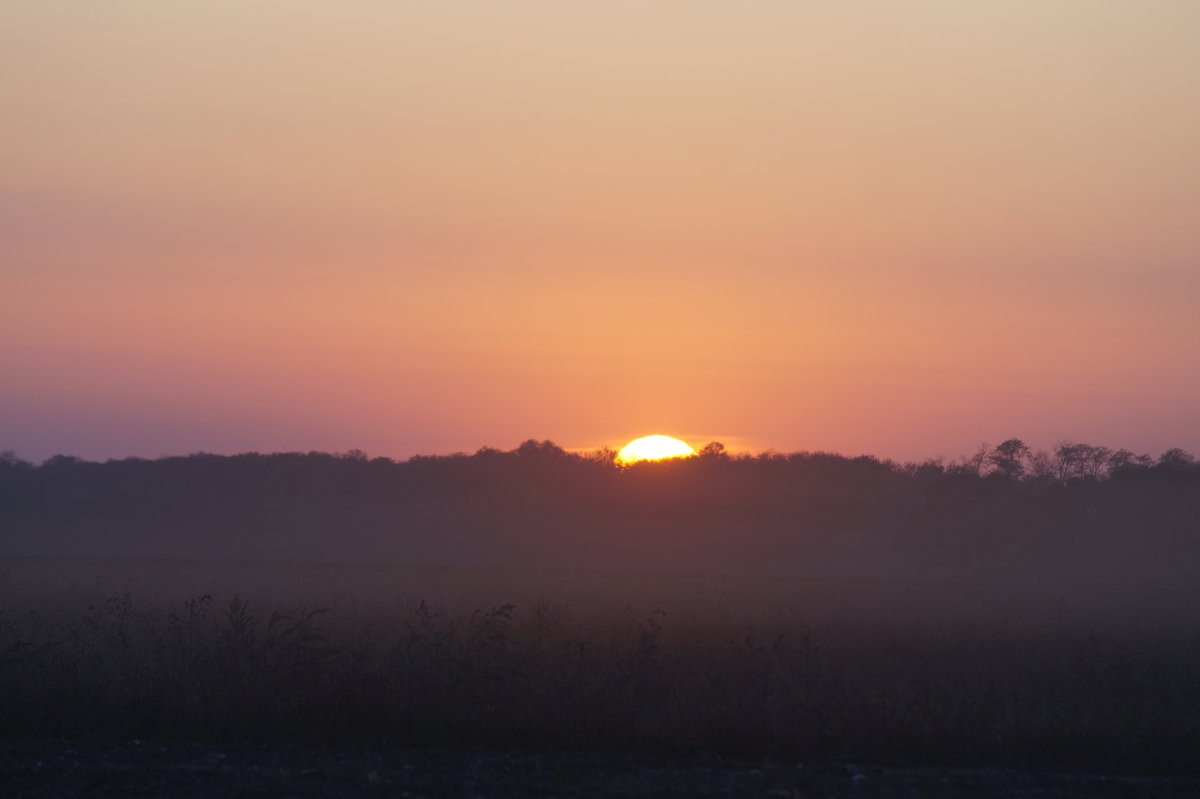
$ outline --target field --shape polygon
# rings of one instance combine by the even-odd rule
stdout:
[[[857,763],[908,775],[919,768],[1041,770],[1081,774],[1196,775],[1200,743],[1200,591],[1092,586],[800,579],[689,575],[240,562],[5,558],[0,570],[0,735],[15,740],[176,741],[213,746],[353,747],[376,752],[489,752],[521,757],[667,758],[672,762],[806,764],[819,775]]]
[[[107,743],[68,741],[0,742],[0,782],[25,799],[53,799],[81,795],[92,797],[169,796],[181,799],[217,797],[317,797],[325,799],[360,797],[490,797],[496,799],[551,797],[630,799],[657,797],[722,797],[726,799],[799,799],[809,797],[868,799],[903,796],[967,799],[1052,799],[1084,796],[1094,799],[1194,799],[1200,786],[1197,778],[1033,772],[1010,769],[964,769],[864,766],[856,764],[792,764],[562,752],[538,753],[467,749],[374,749],[127,741]]]

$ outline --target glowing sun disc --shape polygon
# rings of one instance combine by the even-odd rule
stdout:
[[[645,460],[656,460],[694,455],[694,449],[681,440],[663,435],[651,435],[635,439],[630,442],[617,453],[617,460],[621,463],[629,463]]]

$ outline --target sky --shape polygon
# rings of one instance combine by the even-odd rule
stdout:
[[[748,450],[822,450],[906,459],[953,458],[1014,436],[1040,448],[1069,439],[1156,454],[1174,445],[1200,453],[1200,71],[1200,4],[1183,0],[1010,0],[1006,3],[861,0],[435,0],[206,0],[10,0],[0,5],[0,448],[35,461],[60,452],[95,459],[205,452],[352,450],[393,457],[514,446],[531,437],[585,450],[656,432]]]

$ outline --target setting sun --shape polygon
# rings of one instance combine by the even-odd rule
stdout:
[[[645,460],[656,460],[694,455],[694,449],[684,442],[678,439],[663,435],[650,435],[633,440],[620,450],[617,456],[618,462],[629,463]]]

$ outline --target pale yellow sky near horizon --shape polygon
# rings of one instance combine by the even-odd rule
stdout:
[[[648,432],[782,450],[820,449],[908,458],[958,455],[1014,435],[1043,447],[1062,437],[1156,452],[1174,445],[1200,449],[1200,147],[1200,3],[1114,0],[1018,2],[532,2],[9,1],[0,7],[0,447],[37,459],[59,451],[94,457],[209,451],[353,449],[401,457],[550,438],[567,447],[615,446]]]

